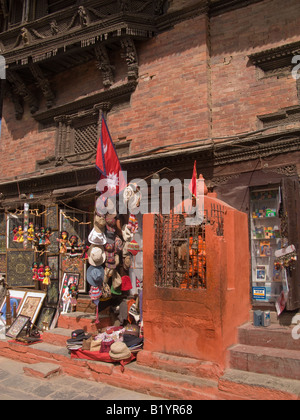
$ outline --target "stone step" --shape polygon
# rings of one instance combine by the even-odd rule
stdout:
[[[274,376],[231,369],[228,369],[219,381],[219,390],[230,395],[233,400],[233,396],[246,400],[271,400],[275,401],[280,400],[300,400],[300,381],[289,379],[285,379],[281,378],[280,380]]]
[[[270,315],[271,323],[274,324],[285,326],[291,326],[296,325],[299,321],[300,323],[300,311],[284,311],[279,317],[276,311],[274,311],[270,310]],[[250,321],[253,322],[253,315],[254,309],[251,309],[249,312]],[[269,309],[265,309],[267,312],[268,310]],[[264,310],[263,308],[262,311],[264,311]]]
[[[25,366],[23,369],[25,374],[28,376],[46,379],[49,379],[60,374],[62,370],[60,365],[58,365],[51,363],[37,363],[29,366]]]
[[[234,370],[227,371],[219,380],[195,377],[190,372],[182,373],[171,372],[140,365],[135,362],[126,365],[124,370],[119,363],[107,363],[83,359],[72,359],[65,346],[60,346],[42,342],[29,346],[25,346],[10,340],[0,340],[0,356],[33,365],[31,372],[38,374],[47,371],[46,366],[55,365],[60,367],[60,372],[63,374],[92,381],[101,382],[121,388],[132,390],[154,396],[174,400],[227,400],[234,399],[238,400],[259,399],[263,391],[265,399],[300,399],[299,393],[300,381],[295,381],[263,375],[256,376],[250,372],[238,372]]]
[[[234,346],[229,350],[230,356],[230,368],[250,372],[266,374],[282,378],[300,380],[300,351],[294,350],[289,350],[265,347],[257,346],[252,346],[240,344]]]
[[[144,350],[137,354],[137,363],[138,365],[150,367],[161,370],[171,372],[198,377],[209,379],[217,380],[223,373],[218,365],[212,362],[206,361],[202,361],[197,359],[185,357],[181,357],[173,355],[156,352],[152,352]]]
[[[98,331],[105,327],[113,325],[114,321],[109,315],[105,315],[99,314],[99,323],[96,323],[96,316],[93,314],[89,314],[81,312],[73,312],[75,313],[61,314],[58,320],[57,327],[62,328],[68,329],[70,330],[83,329],[87,332],[97,334]]]
[[[238,336],[240,344],[256,346],[277,348],[281,349],[294,350],[300,350],[300,340],[295,340],[293,337],[293,330],[298,327],[289,327],[281,326],[277,324],[272,324],[267,327],[255,327],[252,323],[248,323],[238,328]]]
[[[42,333],[42,337],[41,337],[43,342],[58,346],[66,346],[66,341],[71,338],[71,332],[73,332],[69,329],[59,327],[52,330],[45,331]]]

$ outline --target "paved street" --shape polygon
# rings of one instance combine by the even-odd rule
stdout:
[[[13,361],[13,360],[0,357],[0,400],[106,400],[115,401],[126,400],[130,401],[147,400],[156,400],[157,398],[115,387],[91,381],[79,379],[63,375],[58,376],[47,379],[41,379],[25,375],[22,367],[31,365]]]

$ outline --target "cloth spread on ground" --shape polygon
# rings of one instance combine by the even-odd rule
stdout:
[[[120,363],[122,367],[122,373],[124,370],[124,366],[137,358],[132,353],[130,358],[123,360],[117,361],[111,358],[109,354],[110,353],[101,353],[97,350],[96,352],[92,351],[77,349],[79,350],[72,350],[71,353],[71,358],[86,359],[88,360],[99,361],[110,363]]]

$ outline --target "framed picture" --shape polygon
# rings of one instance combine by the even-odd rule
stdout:
[[[29,321],[30,323],[30,317],[19,315],[15,320],[11,326],[6,333],[6,336],[13,338],[17,338],[27,324]]]
[[[18,313],[20,315],[27,316],[31,318],[32,325],[33,324],[34,324],[36,320],[46,296],[46,292],[35,292],[31,291],[33,292],[27,292],[25,297],[23,300]]]
[[[262,282],[266,281],[266,273],[267,267],[262,265],[260,265],[256,267],[256,281],[258,282]]]
[[[50,308],[44,307],[41,311],[40,315],[38,320],[37,327],[40,331],[42,331],[44,326],[47,326],[47,329],[50,329],[50,326],[54,317],[56,310],[56,308]]]
[[[23,291],[13,290],[9,290],[10,297],[10,301],[11,313],[13,316],[13,306],[15,302],[16,304],[16,309],[17,313],[20,306],[27,292]],[[5,297],[1,305],[0,310],[1,315],[0,316],[2,321],[6,323],[6,297]]]
[[[77,289],[79,288],[79,284],[80,274],[75,272],[65,272],[63,276],[63,280],[62,280],[60,296],[62,296],[63,292],[66,288],[68,286],[72,285],[76,285]]]
[[[260,242],[260,257],[267,257],[271,256],[272,252],[271,248],[270,241],[264,241]]]
[[[47,264],[50,268],[51,274],[51,280],[55,280],[59,278],[59,256],[57,255],[53,255],[55,256],[49,256],[48,255]]]
[[[71,258],[67,257],[69,256],[62,255],[61,258],[61,264],[60,266],[63,273],[75,273],[79,274],[78,286],[78,290],[81,294],[86,292],[86,265],[83,259],[79,257]]]

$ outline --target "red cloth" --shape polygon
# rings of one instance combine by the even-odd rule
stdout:
[[[86,359],[88,360],[99,361],[110,363],[120,363],[122,367],[122,371],[124,371],[124,366],[137,358],[136,357],[133,353],[130,358],[123,360],[117,361],[113,359],[109,356],[109,353],[101,353],[98,351],[92,351],[84,350],[78,349],[80,350],[71,350],[71,358]]]

